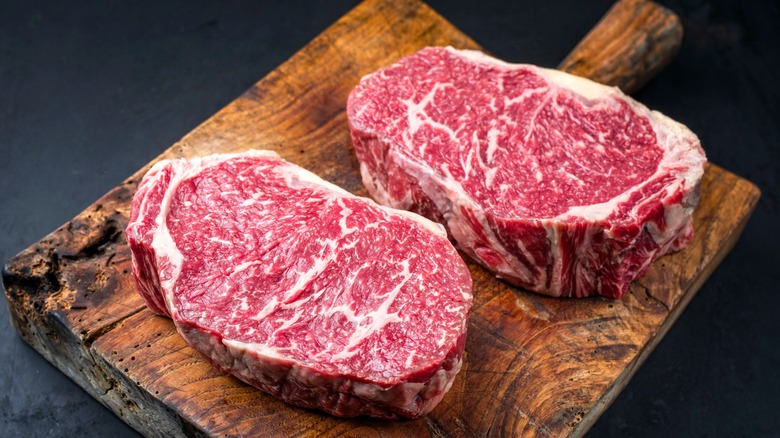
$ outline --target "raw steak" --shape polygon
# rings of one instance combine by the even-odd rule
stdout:
[[[420,216],[380,206],[368,199],[356,197],[265,150],[156,163],[137,188],[126,233],[133,257],[133,270],[139,291],[153,311],[172,318],[180,334],[218,368],[294,405],[321,409],[336,416],[370,415],[383,418],[418,417],[432,410],[449,388],[462,363],[468,313],[472,299],[470,274],[440,226]]]
[[[447,226],[450,237],[465,252],[505,281],[551,296],[623,296],[630,282],[644,273],[653,260],[690,242],[693,234],[691,215],[698,202],[700,182],[706,157],[696,136],[686,127],[642,105],[613,88],[561,72],[528,65],[509,64],[475,51],[460,51],[450,48],[426,48],[362,79],[350,95],[347,106],[349,124],[364,183],[371,195],[382,204],[417,212]]]

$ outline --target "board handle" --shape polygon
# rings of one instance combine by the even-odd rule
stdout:
[[[682,25],[678,17],[668,9],[648,0],[620,0],[612,6],[606,14],[562,62],[558,69],[608,85],[618,87],[628,94],[635,92],[645,84],[673,59],[679,49],[683,35]]]

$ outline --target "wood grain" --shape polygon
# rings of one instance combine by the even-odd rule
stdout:
[[[696,238],[684,251],[661,258],[623,299],[553,299],[525,292],[498,281],[478,265],[470,263],[475,289],[464,367],[443,402],[427,417],[414,421],[388,422],[365,419],[342,419],[286,405],[230,377],[218,374],[178,336],[170,320],[148,312],[136,291],[130,273],[130,255],[123,234],[135,185],[149,166],[144,167],[81,214],[9,261],[2,275],[11,318],[20,335],[40,353],[137,430],[148,436],[368,436],[581,435],[599,417],[737,240],[760,195],[754,185],[714,165],[708,165],[703,183],[701,204],[695,215]],[[346,96],[362,75],[427,45],[452,45],[461,49],[479,46],[425,5],[416,1],[366,0],[252,88],[172,146],[158,158],[183,157],[256,148],[270,149],[355,193],[365,195],[350,142],[344,111]],[[648,66],[666,62],[671,53],[648,51],[636,41],[656,41],[648,35],[621,39],[620,53],[654,53],[655,62],[608,69],[614,57],[599,56],[589,71],[581,61],[563,66],[571,71],[595,77],[597,69],[606,83],[620,84],[623,77],[641,77]],[[669,14],[651,3],[624,0],[626,17],[647,17],[647,8]],[[601,31],[595,31],[568,59],[578,58],[580,49],[596,53]],[[645,25],[628,26],[626,33],[644,35]],[[665,26],[647,26],[653,34]]]
[[[644,0],[623,0],[614,4],[604,17],[594,28],[572,51],[558,67],[562,70],[586,77],[598,82],[617,86],[627,93],[632,93],[640,88],[670,62],[679,49],[683,35],[683,29],[679,19],[674,13],[652,2]]]

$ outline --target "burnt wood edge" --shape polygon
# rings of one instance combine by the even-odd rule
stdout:
[[[2,270],[2,282],[8,302],[25,299],[32,302],[34,310],[44,313],[52,307],[58,310],[71,309],[71,303],[64,301],[70,297],[63,296],[70,292],[72,296],[75,292],[65,286],[62,273],[73,262],[88,259],[95,259],[110,253],[108,263],[117,252],[117,247],[125,245],[124,230],[128,215],[120,209],[128,209],[138,181],[135,177],[130,177],[118,186],[108,192],[76,216],[6,262]],[[63,298],[55,303],[47,302],[54,297]]]
[[[668,332],[709,277],[731,251],[738,241],[757,204],[761,194],[760,189],[753,183],[734,175],[738,183],[746,185],[747,200],[741,220],[732,229],[717,252],[691,283],[687,290],[681,294],[681,299],[674,305],[656,333],[644,345],[642,349],[617,377],[613,383],[574,427],[570,437],[577,438],[584,436],[587,432],[614,401],[623,389],[630,381],[652,352]]]
[[[124,244],[122,220],[117,219],[125,214],[111,206],[129,205],[128,193],[134,192],[138,180],[131,176],[75,217],[8,261],[3,267],[2,280],[11,324],[24,341],[88,393],[135,429],[154,437],[207,436],[203,431],[195,430],[161,401],[123,374],[93,348],[93,343],[102,336],[119,328],[130,318],[145,310],[143,305],[129,309],[126,314],[104,323],[88,333],[78,333],[67,318],[66,311],[82,309],[74,299],[78,292],[68,288],[61,278],[63,270],[67,270],[70,262],[97,258]]]

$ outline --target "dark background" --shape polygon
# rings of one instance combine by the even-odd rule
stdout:
[[[121,0],[21,1],[0,0],[0,258],[3,262],[64,223],[268,73],[357,3],[353,1],[235,1],[171,0],[162,2]],[[687,33],[679,57],[635,97],[687,125],[699,135],[711,161],[757,184],[764,193],[739,243],[707,282],[638,373],[591,431],[589,436],[763,436],[780,434],[780,342],[778,236],[778,176],[780,172],[780,5],[775,1],[663,1],[681,17]],[[29,437],[92,436],[130,437],[138,435],[21,341],[9,324],[7,309],[0,310],[0,435]],[[609,7],[610,1],[428,1],[431,6],[492,53],[509,61],[555,66]]]

